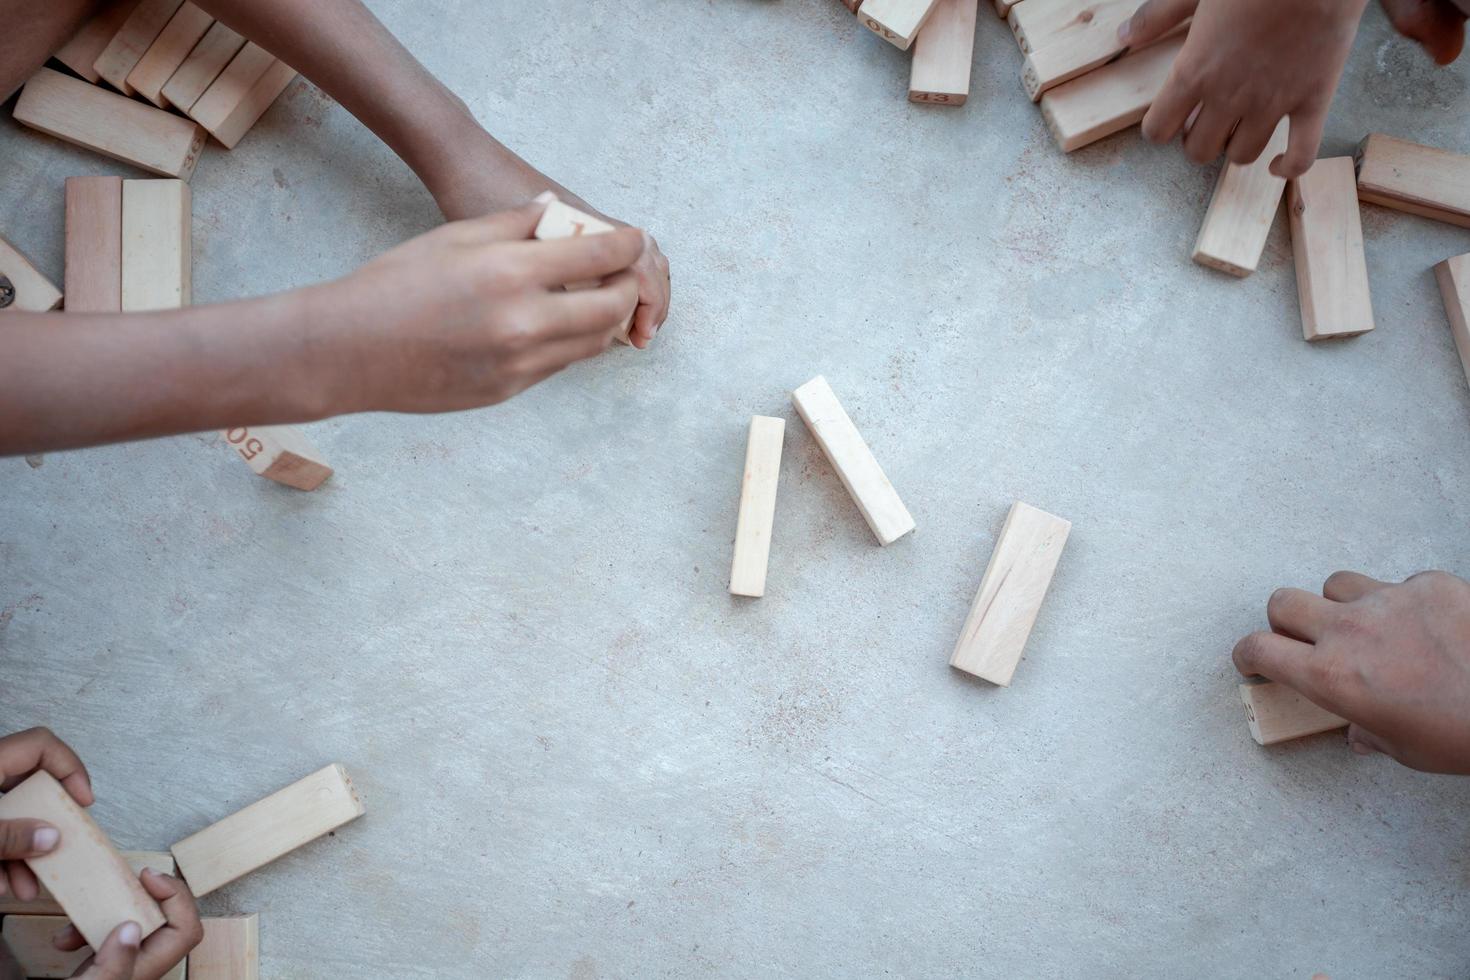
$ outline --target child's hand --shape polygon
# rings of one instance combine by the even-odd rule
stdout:
[[[90,806],[94,799],[87,772],[77,755],[47,728],[36,728],[0,738],[0,791],[8,791],[36,772],[44,770],[57,779],[80,806]],[[59,832],[52,826],[37,819],[0,821],[0,895],[11,894],[24,901],[33,900],[39,893],[38,881],[22,860],[50,852],[59,844]]]
[[[1208,163],[1224,152],[1233,163],[1250,163],[1260,156],[1282,117],[1291,117],[1288,150],[1271,164],[1272,173],[1289,180],[1306,172],[1315,160],[1328,111],[1367,0],[1147,0],[1119,31],[1120,41],[1131,46],[1157,38],[1192,15],[1188,37],[1166,83],[1141,124],[1146,139],[1165,143],[1184,131],[1184,151],[1193,162]]]
[[[640,350],[648,347],[668,317],[671,298],[671,283],[670,264],[651,234],[643,231],[644,251],[632,268],[637,280],[638,290],[638,304],[629,338],[633,345]],[[621,227],[630,227],[622,222],[608,218],[611,223]]]
[[[1437,64],[1448,65],[1458,58],[1464,45],[1466,14],[1450,0],[1381,0],[1381,4],[1395,29],[1401,34],[1420,43]]]
[[[195,898],[182,880],[147,869],[139,876],[142,885],[159,903],[167,922],[139,945],[140,931],[136,923],[125,923],[114,930],[95,955],[81,966],[74,977],[89,980],[157,980],[179,963],[204,937]],[[81,949],[86,940],[69,924],[55,936],[54,946],[65,951]]]

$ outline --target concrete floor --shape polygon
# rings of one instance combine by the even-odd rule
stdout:
[[[971,105],[959,111],[906,104],[907,61],[828,0],[548,4],[378,0],[373,7],[511,145],[604,208],[653,229],[674,263],[675,315],[651,353],[610,352],[501,407],[452,417],[346,417],[309,429],[339,475],[308,496],[255,479],[211,434],[0,464],[0,728],[49,724],[77,747],[95,774],[98,817],[124,847],[159,847],[334,759],[349,766],[370,806],[361,822],[205,900],[208,913],[261,912],[264,977],[1023,977],[1460,978],[1470,975],[1470,784],[1351,755],[1339,733],[1267,751],[1250,742],[1228,653],[1278,585],[1314,586],[1340,566],[1397,578],[1430,566],[1470,572],[1470,403],[1429,267],[1470,247],[1466,231],[1365,206],[1377,332],[1330,346],[1303,343],[1284,219],[1256,276],[1235,282],[1187,260],[1215,175],[1127,133],[1064,158],[1018,87],[1019,55],[1000,21],[983,18]],[[437,222],[433,204],[402,165],[318,91],[299,81],[235,153],[209,150],[195,177],[196,299],[223,300],[333,278]],[[1010,690],[970,681],[945,664],[1008,506],[1021,498],[1075,522],[1059,574]],[[1464,67],[1438,72],[1372,11],[1339,96],[1323,155],[1347,153],[1370,130],[1468,151]],[[788,391],[818,372],[828,376],[916,517],[918,534],[881,550],[789,405]],[[117,166],[0,123],[0,227],[60,277],[62,178]],[[756,412],[790,419],[768,597],[752,603],[725,594],[747,419]]]

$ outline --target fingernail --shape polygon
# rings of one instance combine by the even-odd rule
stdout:
[[[32,844],[34,850],[41,852],[48,852],[55,848],[59,841],[59,831],[50,827],[43,827],[34,830]]]
[[[545,204],[556,200],[556,194],[549,190],[541,193],[534,198],[534,203]]]
[[[122,926],[119,935],[119,939],[122,945],[129,947],[136,947],[140,945],[141,941],[141,928],[137,923],[129,921]]]
[[[1362,756],[1367,756],[1373,754],[1373,749],[1365,743],[1354,741],[1349,744],[1353,752]]]
[[[146,867],[142,870],[142,874],[154,877],[158,877],[161,873],[150,867]]]
[[[1126,45],[1129,42],[1132,30],[1131,27],[1131,20],[1122,22],[1117,31],[1117,38],[1119,42]]]

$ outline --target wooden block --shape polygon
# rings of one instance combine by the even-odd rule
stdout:
[[[186,113],[190,111],[197,101],[245,46],[245,39],[223,23],[216,21],[161,90],[161,97],[169,104]]]
[[[915,41],[908,98],[913,102],[960,106],[967,101],[970,85],[979,0],[939,0],[934,12]]]
[[[1033,102],[1038,101],[1045,92],[1123,57],[1131,51],[1143,50],[1188,32],[1188,20],[1149,44],[1130,48],[1118,42],[1116,31],[1120,24],[1131,17],[1132,9],[1113,5],[1104,9],[1113,16],[1087,21],[1085,30],[1069,31],[1053,39],[1044,46],[1031,51],[1023,61],[1022,78],[1023,87]]]
[[[25,125],[159,175],[186,180],[192,175],[207,134],[199,125],[173,114],[126,98],[44,67],[28,81],[14,109],[14,118]]]
[[[614,226],[570,206],[554,198],[548,204],[533,234],[538,241],[607,233],[615,230]],[[628,345],[633,319],[632,314],[613,336],[617,340]],[[573,290],[596,287],[600,283],[594,281],[579,283],[567,284],[566,289]]]
[[[1464,227],[1470,227],[1470,156],[1421,145],[1380,134],[1370,134],[1358,150],[1357,192],[1360,200]]]
[[[247,43],[189,110],[189,115],[225,145],[233,146],[270,103],[257,107],[262,96],[256,88],[270,75],[272,85],[278,81],[282,70],[273,55],[253,42]],[[283,83],[271,100],[285,87]]]
[[[1071,528],[1070,522],[1018,501],[1008,515],[950,661],[951,666],[1001,686],[1009,686],[1052,579]]]
[[[90,945],[71,952],[60,951],[53,945],[52,938],[70,922],[65,916],[12,914],[5,917],[0,932],[26,977],[46,979],[72,977],[83,962],[93,954]]]
[[[750,424],[729,591],[734,595],[756,597],[764,596],[784,437],[785,420],[755,415]]]
[[[128,180],[123,183],[122,250],[122,307],[125,312],[152,311],[181,308],[191,303],[192,225],[191,192],[188,184],[175,180]]]
[[[1271,745],[1347,726],[1347,721],[1320,707],[1285,685],[1270,682],[1260,683],[1242,683],[1239,688],[1252,738],[1261,745]]]
[[[172,846],[177,866],[197,897],[202,897],[363,815],[366,811],[342,765],[332,764]]]
[[[1289,183],[1288,204],[1304,337],[1309,341],[1350,336],[1373,330],[1374,323],[1352,158],[1338,157],[1317,160],[1307,173]]]
[[[794,405],[859,508],[881,545],[887,546],[915,529],[914,521],[859,432],[823,376],[818,376],[796,390],[792,397]]]
[[[128,84],[140,95],[157,106],[165,107],[169,104],[162,94],[162,89],[180,67],[215,22],[211,16],[193,3],[185,1],[178,9],[172,18],[127,77]]]
[[[1139,123],[1162,87],[1184,42],[1183,36],[1176,36],[1145,49],[1133,52],[1111,63],[1049,90],[1041,96],[1041,110],[1061,149],[1070,152]]]
[[[859,21],[870,30],[902,50],[907,50],[937,6],[937,0],[864,0],[858,12]]]
[[[157,903],[145,892],[136,875],[87,812],[75,803],[56,779],[44,772],[37,772],[0,798],[0,820],[27,818],[44,820],[57,828],[62,838],[53,852],[25,861],[38,879],[55,898],[90,945],[99,946],[117,925],[129,920],[139,923],[144,938],[164,924],[165,918]]]
[[[313,491],[333,475],[333,469],[323,461],[319,452],[299,430],[289,426],[234,427],[224,433],[226,440],[257,475],[302,491]]]
[[[37,898],[29,901],[22,901],[9,894],[0,897],[0,915],[20,914],[42,916],[64,916],[64,912],[60,905],[43,885]],[[136,877],[146,868],[168,874],[175,874],[176,868],[172,855],[167,852],[141,851],[121,851],[121,855]]]
[[[1470,253],[1448,259],[1436,265],[1434,269],[1454,341],[1466,378],[1470,382]]]
[[[1068,46],[1083,37],[1107,38],[1110,24],[1115,39],[1117,25],[1132,15],[1139,5],[1137,0],[1026,0],[1011,6],[1007,19],[1019,47],[1026,54],[1054,46]]]
[[[169,23],[184,0],[141,0],[93,64],[94,69],[100,77],[125,95],[133,95],[134,91],[128,80],[129,75]]]
[[[9,310],[32,312],[47,312],[56,308],[61,303],[63,295],[33,264],[21,251],[8,241],[0,236],[0,275],[4,280],[0,285],[0,315]]]
[[[113,176],[67,178],[65,185],[65,302],[68,313],[115,313],[121,311],[122,217],[122,178]]]
[[[204,939],[188,956],[189,977],[193,980],[259,980],[259,936],[258,915],[251,914],[241,916],[202,919]]]
[[[82,25],[74,36],[53,55],[55,59],[94,85],[102,79],[94,67],[94,63],[138,5],[139,0],[119,0],[113,3],[105,5]]]
[[[1192,258],[1194,262],[1240,277],[1248,276],[1256,269],[1281,201],[1286,181],[1270,173],[1270,165],[1288,146],[1289,122],[1283,117],[1261,156],[1253,164],[1241,165],[1227,162],[1222,169],[1193,250]]]
[[[297,76],[297,71],[276,59],[226,114],[220,115],[215,112],[211,95],[214,90],[213,84],[191,110],[195,118],[226,148],[233,149]]]

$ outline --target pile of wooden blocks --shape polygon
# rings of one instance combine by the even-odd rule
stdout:
[[[0,819],[42,819],[60,830],[61,843],[52,853],[26,861],[44,889],[32,902],[0,896],[0,932],[29,978],[69,978],[118,925],[130,920],[139,923],[145,938],[166,923],[161,909],[138,881],[143,868],[181,876],[199,899],[364,815],[365,808],[343,766],[332,764],[173,845],[168,852],[118,852],[104,832],[55,779],[42,771],[0,797]],[[205,935],[201,944],[165,977],[175,980],[257,980],[259,956],[257,915],[203,919]],[[51,939],[69,920],[90,945],[72,953],[55,949]]]
[[[841,0],[863,26],[901,50],[913,49],[909,94],[909,101],[939,105],[960,106],[966,102],[969,92],[978,7],[978,0]]]

